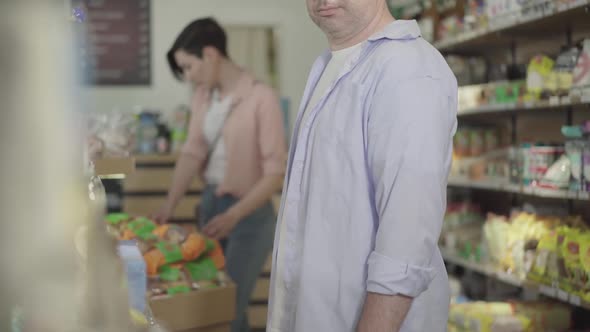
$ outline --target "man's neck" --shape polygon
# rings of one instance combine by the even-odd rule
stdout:
[[[374,34],[380,31],[395,20],[386,6],[379,8],[378,12],[370,22],[354,33],[348,36],[333,36],[328,35],[328,39],[331,51],[338,51],[358,44],[363,42],[369,38]]]

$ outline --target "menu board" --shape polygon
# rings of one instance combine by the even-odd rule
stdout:
[[[81,53],[84,76],[87,83],[94,85],[151,85],[150,8],[150,0],[74,0],[74,6],[84,6],[86,21],[85,37],[82,41],[83,49]]]

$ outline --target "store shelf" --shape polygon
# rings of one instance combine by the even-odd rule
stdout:
[[[180,154],[176,153],[171,154],[149,154],[145,155],[139,154],[134,156],[138,164],[174,164],[177,160]]]
[[[518,186],[505,181],[497,180],[492,181],[490,180],[476,181],[464,178],[454,177],[450,177],[447,184],[452,187],[486,190],[514,193],[524,195],[544,198],[578,200],[590,200],[590,194],[585,192],[562,190],[557,190],[534,187]]]
[[[480,54],[478,53],[487,52],[492,48],[509,46],[516,39],[530,40],[532,36],[542,36],[546,39],[550,36],[562,36],[566,23],[576,26],[576,31],[590,27],[590,16],[586,10],[586,6],[590,5],[590,0],[577,0],[565,5],[563,1],[549,0],[534,5],[535,10],[530,10],[530,14],[515,13],[487,28],[477,29],[436,42],[434,46],[444,52]]]
[[[558,98],[540,102],[519,103],[515,103],[492,105],[488,105],[472,108],[460,110],[458,112],[458,116],[467,116],[491,114],[510,114],[514,113],[532,111],[536,112],[544,110],[557,112],[564,111],[570,108],[586,107],[590,106],[590,102],[572,102],[568,96],[563,98]]]
[[[529,291],[532,291],[554,299],[569,303],[572,305],[584,308],[590,311],[590,303],[584,301],[578,296],[574,294],[571,294],[556,287],[542,284],[529,280],[520,277],[504,271],[490,263],[479,263],[467,260],[449,251],[450,250],[440,249],[444,260],[448,263],[459,266],[464,268],[484,275],[502,282],[516,287],[525,288]]]
[[[104,158],[98,159],[94,161],[94,166],[95,172],[98,176],[105,177],[112,176],[123,177],[135,171],[135,158],[131,157],[123,157],[119,158],[113,157],[111,158]]]

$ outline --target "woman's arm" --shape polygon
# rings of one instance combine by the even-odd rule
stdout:
[[[168,195],[166,203],[160,209],[153,218],[160,223],[166,223],[172,215],[178,203],[187,191],[195,176],[199,174],[207,155],[208,147],[202,132],[202,114],[204,105],[209,97],[207,89],[198,88],[195,92],[191,105],[191,117],[188,126],[188,136],[176,165],[171,186]]]
[[[174,172],[171,187],[168,193],[166,203],[162,206],[160,210],[154,217],[157,222],[164,223],[168,221],[172,215],[178,203],[182,199],[199,170],[199,158],[193,155],[185,153],[182,153],[177,161]]]
[[[214,218],[203,231],[207,235],[214,238],[225,238],[238,222],[262,206],[271,199],[273,195],[280,190],[285,171],[286,151],[286,145],[283,118],[279,101],[272,90],[267,87],[261,86],[254,92],[260,94],[261,102],[256,114],[258,123],[258,144],[260,151],[262,171],[263,175],[238,203],[237,203],[225,213]]]

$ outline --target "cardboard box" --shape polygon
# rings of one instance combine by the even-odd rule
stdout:
[[[230,322],[235,318],[235,310],[236,288],[234,284],[230,284],[227,286],[201,290],[185,294],[179,294],[169,297],[151,299],[150,304],[151,310],[155,319],[162,322],[166,328],[173,332],[230,332]]]

